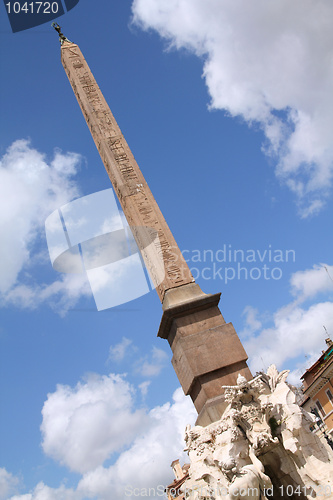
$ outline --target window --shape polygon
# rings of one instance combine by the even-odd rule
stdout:
[[[320,402],[319,401],[318,399],[316,402],[316,404],[317,406],[321,415],[323,416],[327,415],[326,414]]]
[[[327,389],[326,392],[328,398],[332,405],[333,407],[333,395],[330,389]]]

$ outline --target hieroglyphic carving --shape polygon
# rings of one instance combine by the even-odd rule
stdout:
[[[62,47],[62,63],[85,118],[106,169],[129,224],[132,227],[145,227],[152,228],[158,234],[159,242],[152,237],[149,246],[149,231],[132,231],[154,283],[159,282],[156,277],[161,271],[156,255],[162,257],[165,277],[161,284],[156,287],[162,302],[165,290],[195,281],[175,241],[123,136],[78,46],[65,41]]]

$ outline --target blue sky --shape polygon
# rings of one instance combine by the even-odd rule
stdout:
[[[226,321],[232,321],[245,346],[253,373],[275,362],[279,369],[291,369],[290,380],[294,384],[325,346],[326,329],[333,336],[332,188],[333,152],[331,137],[333,125],[332,85],[333,7],[330,0],[281,1],[270,4],[263,0],[230,2],[213,0],[100,0],[96,2],[82,1],[58,21],[67,37],[80,47],[99,84],[199,285],[205,293],[222,292],[220,307]],[[191,401],[183,396],[171,364],[169,344],[156,337],[162,313],[157,294],[153,292],[120,306],[98,312],[84,275],[62,275],[51,268],[43,226],[48,215],[73,199],[110,188],[110,183],[60,62],[60,49],[57,36],[48,24],[12,35],[3,4],[0,18],[1,86],[0,198],[1,416],[0,499],[23,500],[123,499],[125,487],[156,488],[172,480],[171,461],[182,456],[184,426],[196,419]]]

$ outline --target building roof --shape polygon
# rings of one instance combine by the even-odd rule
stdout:
[[[333,343],[330,338],[326,340],[328,347],[321,355],[315,363],[309,368],[305,372],[301,377],[302,381],[303,379],[304,387],[303,392],[308,394],[314,390],[318,391],[329,379],[333,374]]]
[[[320,370],[320,368],[326,366],[326,361],[332,356],[333,352],[333,346],[329,346],[327,350],[322,352],[322,354],[314,364],[309,368],[306,371],[301,377],[302,380],[305,377],[308,372],[312,373]]]
[[[171,484],[166,487],[166,491],[170,490],[171,489],[178,489],[184,482],[189,476],[189,475],[187,472],[184,477],[178,480],[175,479]]]

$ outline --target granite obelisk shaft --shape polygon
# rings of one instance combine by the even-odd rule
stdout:
[[[61,48],[62,62],[87,123],[118,198],[145,261],[147,268],[156,284],[159,280],[154,278],[159,262],[146,253],[149,246],[150,241],[142,241],[147,233],[138,229],[145,227],[151,228],[158,234],[160,251],[164,267],[165,279],[155,288],[162,302],[166,290],[186,284],[194,282],[193,277],[153,196],[126,141],[87,64],[78,46],[65,40]]]

